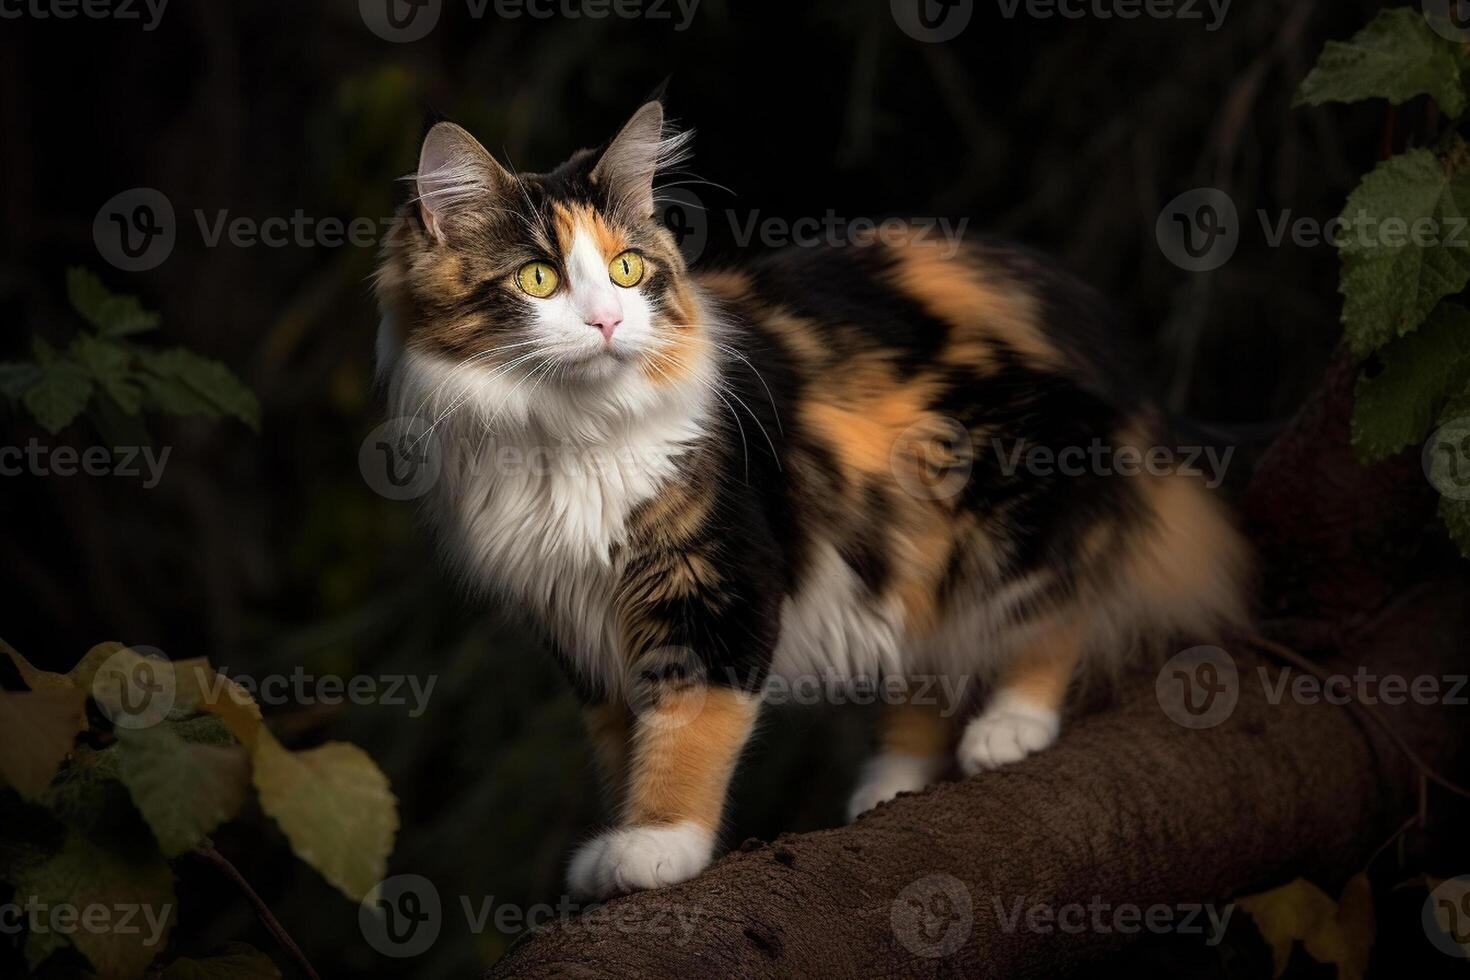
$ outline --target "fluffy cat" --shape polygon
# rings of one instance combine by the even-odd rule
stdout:
[[[772,680],[883,684],[880,745],[850,803],[852,815],[934,780],[953,757],[967,774],[1018,761],[1054,741],[1069,684],[1086,670],[1114,669],[1174,636],[1201,642],[1243,617],[1247,549],[1199,480],[1173,468],[1121,475],[1122,468],[1029,466],[1032,452],[1147,452],[1159,439],[1154,413],[1128,384],[1102,300],[1033,254],[998,243],[968,241],[957,252],[902,235],[873,235],[844,247],[790,249],[730,271],[691,272],[655,212],[655,177],[682,157],[687,137],[666,130],[661,104],[650,102],[608,143],[541,175],[510,173],[461,128],[441,122],[426,134],[411,199],[385,246],[376,287],[384,316],[377,349],[396,415],[420,417],[442,469],[424,501],[445,556],[474,590],[495,596],[540,623],[586,704],[587,725],[618,806],[620,825],[581,846],[570,863],[570,890],[593,899],[685,880],[711,860],[728,782]],[[982,680],[989,696],[972,718],[931,695],[933,678]]]

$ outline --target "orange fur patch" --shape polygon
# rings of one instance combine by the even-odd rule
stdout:
[[[662,699],[654,708],[636,720],[625,819],[633,824],[672,823],[689,820],[713,831],[718,826],[729,780],[756,718],[759,704],[757,698],[731,689],[694,687]]]

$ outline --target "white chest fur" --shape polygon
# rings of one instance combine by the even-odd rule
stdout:
[[[499,593],[542,619],[586,679],[615,693],[621,686],[623,664],[611,602],[619,574],[619,546],[625,544],[630,514],[678,475],[680,458],[705,435],[705,401],[693,391],[651,385],[639,376],[597,392],[572,392],[498,375],[493,370],[407,351],[395,365],[392,401],[399,416],[418,416],[434,426],[428,448],[442,457],[442,471],[425,500],[448,559],[474,589]]]

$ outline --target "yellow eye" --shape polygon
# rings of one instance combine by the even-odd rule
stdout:
[[[615,257],[610,264],[609,269],[610,277],[614,283],[627,288],[635,286],[644,278],[644,266],[642,256],[635,251],[630,250],[622,253]]]
[[[554,268],[547,263],[539,261],[533,261],[522,266],[517,273],[516,279],[521,289],[526,293],[537,298],[547,298],[557,290],[559,278]]]

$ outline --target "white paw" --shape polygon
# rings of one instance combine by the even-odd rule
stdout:
[[[691,821],[668,825],[640,825],[609,831],[581,846],[574,855],[568,871],[568,889],[575,898],[601,900],[617,895],[664,886],[684,881],[698,874],[709,862],[713,844],[713,834]]]
[[[860,814],[895,797],[898,793],[919,790],[930,784],[941,771],[943,758],[882,753],[865,763],[857,788],[848,802],[848,821],[854,820]]]
[[[1060,731],[1060,716],[1055,710],[1031,703],[1019,698],[1002,694],[996,698],[981,715],[968,724],[958,746],[958,762],[966,775],[1016,762],[1052,744]]]

